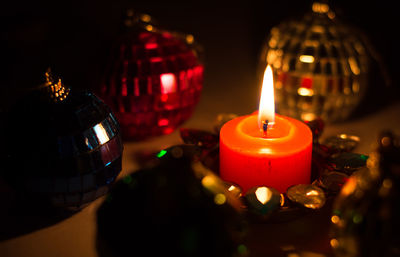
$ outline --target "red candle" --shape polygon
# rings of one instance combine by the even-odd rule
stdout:
[[[275,114],[273,94],[273,80],[271,68],[268,66],[265,72],[260,102],[260,108],[258,113],[256,112],[250,115],[239,117],[228,122],[221,128],[220,135],[220,174],[222,179],[238,184],[244,192],[255,186],[265,186],[272,187],[283,193],[289,187],[293,185],[310,183],[311,160],[312,148],[312,133],[308,126],[302,122],[291,118]]]

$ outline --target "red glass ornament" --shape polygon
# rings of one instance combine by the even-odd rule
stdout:
[[[103,84],[100,89],[99,95],[112,109],[121,125],[123,139],[141,140],[153,136],[171,133],[180,125],[190,117],[198,101],[202,90],[203,80],[203,66],[193,45],[193,37],[158,29],[140,19],[140,15],[137,21],[132,23],[132,19],[128,24],[132,26],[118,41],[115,51],[116,55],[112,58]],[[147,22],[150,17],[144,16]]]

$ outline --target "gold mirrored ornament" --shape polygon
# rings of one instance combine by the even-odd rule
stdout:
[[[268,63],[273,67],[274,71],[276,107],[279,113],[285,115],[304,120],[312,120],[318,117],[329,123],[348,119],[365,95],[368,85],[367,73],[371,68],[371,60],[370,47],[365,36],[357,29],[341,21],[326,3],[317,1],[312,4],[312,11],[306,14],[299,20],[287,20],[272,28],[262,49],[260,64],[263,69]]]

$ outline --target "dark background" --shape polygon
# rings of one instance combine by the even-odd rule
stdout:
[[[194,34],[196,40],[204,47],[205,77],[203,96],[199,105],[203,113],[208,111],[213,119],[218,112],[231,112],[241,114],[247,114],[256,109],[258,104],[259,90],[256,71],[262,43],[272,27],[284,20],[301,16],[310,9],[312,0],[298,1],[292,0],[270,1],[253,0],[247,1],[161,1],[147,0],[134,1],[122,0],[106,1],[102,0],[76,1],[55,0],[51,1],[12,1],[2,2],[0,8],[0,35],[1,39],[0,58],[2,65],[0,80],[0,109],[5,110],[18,101],[18,97],[28,88],[34,87],[43,82],[43,74],[48,66],[64,80],[65,84],[73,88],[94,89],[100,84],[103,71],[108,59],[111,45],[121,31],[121,24],[126,9],[132,7],[153,16],[163,28]],[[399,58],[398,37],[398,8],[390,0],[372,1],[363,1],[335,0],[332,4],[338,16],[349,23],[355,25],[367,34],[382,60],[391,82],[387,87],[379,69],[372,70],[378,78],[373,84],[375,97],[380,99],[382,106],[400,98],[398,91],[398,63]],[[264,253],[265,237],[255,237],[261,233],[275,240],[277,236],[281,236],[278,240],[287,241],[287,235],[293,231],[290,225],[285,228],[277,224],[266,230],[262,225],[252,232],[254,237],[259,239],[253,243],[259,246],[254,251]],[[310,226],[310,233],[321,242],[325,238],[319,238],[320,229],[328,226]],[[299,244],[318,244],[306,237],[290,238]],[[311,216],[308,223],[298,223],[302,228],[295,231],[304,231],[308,224],[321,224]],[[81,223],[72,223],[72,229],[66,232],[70,234],[82,229]],[[226,100],[222,101],[221,97],[232,98],[229,96],[241,96],[228,105]],[[34,219],[37,224],[32,224],[34,229],[42,225]],[[368,123],[364,130],[369,130],[372,123]],[[367,134],[363,133],[360,137],[365,139]],[[33,228],[24,226],[25,231]],[[80,250],[87,251],[86,245]],[[269,231],[279,231],[278,235]],[[86,226],[91,225],[85,220]],[[10,196],[6,193],[4,199]],[[12,230],[17,231],[11,224]]]
[[[151,15],[156,19],[161,27],[193,34],[196,41],[204,47],[205,76],[204,95],[229,89],[243,91],[243,97],[252,97],[256,106],[259,89],[256,80],[257,63],[262,43],[272,27],[285,19],[300,17],[311,8],[312,1],[294,1],[288,0],[274,1],[262,0],[240,1],[133,1],[125,0],[103,1],[96,0],[82,1],[12,1],[1,7],[1,35],[2,45],[1,50],[2,70],[0,78],[1,90],[1,103],[0,108],[7,109],[26,88],[34,87],[42,82],[44,70],[50,66],[55,73],[61,76],[67,86],[82,88],[94,88],[99,85],[111,44],[121,31],[121,25],[125,10],[130,7]],[[395,19],[398,11],[390,1],[346,1],[342,0],[329,2],[339,17],[359,28],[366,33],[382,59],[392,84],[389,90],[396,89],[398,84],[396,63],[399,57],[397,27]],[[384,80],[380,79],[375,85],[378,92],[387,91]],[[237,106],[243,105],[240,98]],[[377,97],[387,97],[383,94]],[[380,74],[379,70],[372,71]]]

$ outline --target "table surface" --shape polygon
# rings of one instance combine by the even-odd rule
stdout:
[[[0,257],[16,257],[20,256],[39,257],[47,256],[70,257],[80,256],[91,257],[97,257],[95,246],[96,222],[95,224],[96,210],[103,200],[101,197],[79,212],[65,219],[51,223],[45,226],[21,232],[15,231],[1,231],[0,246]],[[250,256],[288,256],[287,253],[295,251],[301,256],[331,256],[328,237],[330,208],[328,206],[322,210],[296,219],[290,222],[275,224],[251,224],[247,241]],[[363,117],[338,124],[327,125],[323,133],[323,137],[341,133],[355,134],[361,138],[361,142],[355,152],[367,154],[372,150],[378,133],[384,129],[390,129],[397,133],[400,133],[400,103],[396,101]],[[229,112],[243,114],[252,112],[252,105],[240,104],[224,99],[224,92],[205,88],[202,98],[191,119],[186,122],[183,127],[206,129],[211,129],[211,125],[218,113]],[[138,164],[135,160],[136,154],[145,151],[156,151],[181,142],[178,130],[169,135],[159,137],[143,142],[125,142],[125,148],[123,156],[123,169],[119,178],[138,169]],[[21,217],[13,217],[10,222],[3,217],[0,225],[10,223],[28,218],[21,213]],[[233,95],[240,96],[238,89]],[[30,221],[19,221],[24,224]],[[12,225],[7,227],[12,229]],[[249,99],[248,102],[255,100]]]

